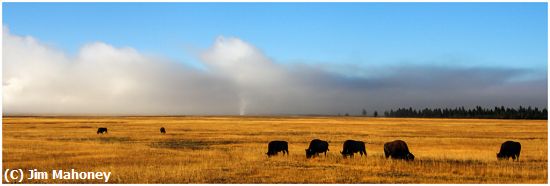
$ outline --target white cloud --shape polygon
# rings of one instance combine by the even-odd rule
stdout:
[[[232,87],[225,85],[225,80],[214,77],[198,72],[176,63],[153,58],[145,56],[130,48],[116,48],[107,44],[98,42],[86,45],[79,51],[77,56],[71,57],[38,42],[34,38],[15,36],[4,30],[4,36],[3,104],[5,113],[24,114],[135,114],[211,114],[224,112],[231,114],[230,110],[236,110],[237,104],[232,95],[221,95],[214,91],[231,93]]]
[[[68,56],[64,52],[43,44],[33,38],[14,35],[4,28],[3,40],[3,109],[6,114],[61,114],[151,115],[164,114],[172,115],[185,114],[318,114],[359,113],[363,107],[369,110],[414,106],[424,107],[429,106],[488,105],[486,106],[516,104],[546,106],[546,79],[534,81],[509,83],[506,79],[526,72],[512,69],[461,69],[422,67],[403,67],[393,70],[390,76],[351,77],[335,73],[320,67],[298,64],[286,66],[276,63],[256,47],[237,38],[218,37],[211,47],[201,52],[198,57],[206,67],[206,71],[192,68],[176,62],[144,55],[130,47],[118,48],[102,42],[91,43],[83,46],[75,56]],[[532,90],[528,92],[518,92],[518,87]]]

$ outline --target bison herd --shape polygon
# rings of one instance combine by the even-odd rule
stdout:
[[[399,159],[409,161],[413,161],[415,157],[410,151],[405,141],[399,140],[395,140],[384,144],[383,146],[385,158]],[[501,146],[500,152],[496,154],[499,160],[513,158],[511,159],[519,161],[519,156],[521,149],[521,144],[518,142],[510,141],[506,141]],[[364,155],[367,156],[365,145],[364,141],[346,140],[343,145],[343,150],[340,152],[344,158],[348,157],[353,157],[355,153],[360,153],[361,157]],[[326,156],[327,151],[329,151],[329,142],[318,139],[313,139],[310,143],[308,149],[305,149],[306,158],[311,158],[322,153]],[[288,142],[284,141],[271,141],[268,145],[268,151],[266,154],[270,157],[278,154],[278,152],[282,152],[288,156],[289,153],[288,148]]]
[[[405,141],[399,140],[395,140],[384,144],[383,146],[385,158],[400,159],[408,161],[414,160],[415,156],[410,151]],[[521,146],[520,142],[510,141],[506,141],[501,145],[500,152],[496,154],[498,160],[502,160],[511,158],[515,161],[519,161]],[[343,145],[343,150],[340,152],[344,158],[348,157],[353,157],[355,153],[360,153],[361,157],[364,155],[367,156],[365,145],[364,141],[346,140]],[[325,157],[329,148],[329,142],[318,139],[313,139],[310,143],[308,149],[305,149],[306,158],[311,158],[317,156],[321,153],[324,153]],[[266,153],[268,157],[276,155],[280,152],[287,155],[289,154],[287,141],[272,141],[268,143],[268,152]],[[108,133],[106,127],[101,127],[97,129],[97,134],[104,134]],[[166,129],[161,126],[160,131],[161,135],[166,133]]]
[[[384,144],[385,157],[395,159],[414,160],[414,155],[410,153],[407,145],[404,141],[400,140],[396,140]],[[350,140],[346,140],[343,145],[343,150],[340,152],[344,158],[348,157],[353,157],[355,153],[360,153],[361,156],[367,156],[365,145],[363,141]],[[322,153],[326,156],[327,151],[329,151],[329,146],[328,142],[318,139],[313,139],[310,143],[308,149],[305,149],[306,158],[311,158],[315,156],[319,156],[320,153]],[[288,142],[284,141],[272,141],[268,143],[268,151],[266,154],[270,157],[282,151],[284,156],[284,154],[288,155]]]

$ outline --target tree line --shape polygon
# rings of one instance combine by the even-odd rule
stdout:
[[[547,120],[547,108],[541,109],[534,107],[527,107],[519,106],[519,108],[512,108],[501,106],[502,107],[486,108],[482,108],[481,106],[477,106],[474,108],[465,109],[462,105],[462,107],[450,108],[446,108],[442,109],[440,108],[431,109],[433,108],[415,109],[411,108],[413,107],[405,108],[400,108],[396,110],[385,111],[384,114],[385,117],[408,117],[431,118],[474,118],[497,119],[542,119]],[[363,116],[367,113],[363,112]]]

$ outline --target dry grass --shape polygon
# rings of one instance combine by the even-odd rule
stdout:
[[[112,171],[110,183],[547,183],[547,121],[517,120],[433,119],[404,119],[337,117],[3,117],[3,168],[37,169],[49,172],[53,169],[76,169],[80,171]],[[416,157],[414,162],[383,159],[383,143],[395,139],[405,140]],[[521,162],[495,160],[501,143],[507,140],[516,140],[522,143]],[[339,153],[343,142],[348,139],[362,140],[366,142],[368,157],[348,159],[343,159]],[[330,143],[328,156],[306,160],[304,150],[313,138],[325,139]],[[290,156],[266,157],[267,143],[272,140],[285,140],[289,142]],[[98,181],[83,180],[45,180],[26,183],[102,183]],[[108,127],[109,134],[99,136],[95,133],[98,127]],[[159,131],[160,126],[167,128],[167,135],[161,135]]]

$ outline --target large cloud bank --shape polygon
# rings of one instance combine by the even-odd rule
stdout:
[[[369,77],[348,75],[331,71],[330,66],[320,66],[301,64],[282,65],[275,62],[254,46],[237,38],[218,37],[210,48],[203,51],[197,56],[206,68],[198,69],[167,59],[145,55],[131,48],[117,48],[105,43],[91,43],[82,47],[76,56],[70,56],[31,37],[17,36],[4,29],[3,40],[3,113],[18,115],[188,115],[193,114],[206,115],[225,114],[229,115],[248,114],[333,114],[344,113],[357,114],[364,108],[370,111],[402,107],[418,107],[493,106],[499,105],[510,106],[528,105],[542,107],[547,106],[547,78],[521,78],[532,74],[531,70],[507,68],[456,68],[436,66],[421,66],[407,65],[376,70]]]

